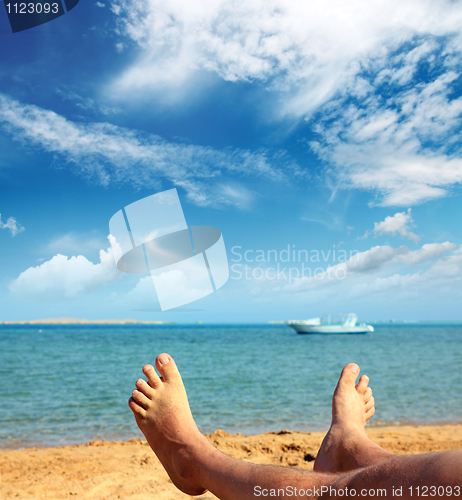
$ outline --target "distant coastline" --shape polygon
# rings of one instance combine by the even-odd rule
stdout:
[[[101,320],[92,320],[72,318],[68,318],[53,318],[24,321],[1,321],[0,325],[29,325],[27,324],[36,325],[55,324],[59,325],[68,324],[135,324],[172,324],[175,322],[165,321],[142,321],[130,319],[123,319],[117,320],[113,319]]]

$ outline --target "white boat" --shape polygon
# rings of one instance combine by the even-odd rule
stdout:
[[[329,318],[326,325],[321,318],[316,318],[305,320],[290,320],[286,323],[300,334],[364,334],[375,331],[373,327],[364,323],[357,324],[357,315],[352,313],[345,315],[325,315]],[[341,322],[331,323],[331,316],[336,316],[341,318]]]

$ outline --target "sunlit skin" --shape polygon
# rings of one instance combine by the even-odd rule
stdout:
[[[449,493],[443,498],[460,498],[461,494],[457,495],[457,489],[462,483],[462,451],[458,450],[448,452],[406,456],[398,456],[388,452],[370,440],[365,431],[365,425],[375,412],[374,400],[367,376],[362,376],[356,385],[360,367],[353,363],[346,365],[341,374],[333,396],[331,426],[322,444],[316,459],[313,472],[284,467],[264,466],[236,460],[221,453],[201,434],[194,421],[180,374],[173,359],[165,352],[157,357],[155,365],[161,375],[150,365],[144,366],[143,372],[148,380],[138,379],[129,404],[138,425],[176,487],[188,495],[199,495],[208,490],[222,500],[239,500],[256,499],[255,489],[275,492],[274,498],[284,498],[283,489],[289,486],[303,492],[303,498],[320,498],[320,488],[353,489],[366,492],[361,498],[371,498],[376,495],[367,493],[372,490],[384,489],[388,492],[387,497],[391,497],[393,488],[402,487],[402,498],[416,498],[416,487],[444,486]]]

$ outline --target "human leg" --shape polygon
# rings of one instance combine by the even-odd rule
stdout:
[[[259,491],[294,487],[307,489],[333,483],[337,478],[334,474],[314,473],[283,467],[257,465],[233,459],[217,450],[199,431],[191,414],[184,385],[173,358],[166,354],[160,354],[156,360],[156,366],[163,377],[159,377],[151,365],[147,365],[142,369],[149,382],[139,379],[129,401],[129,405],[133,412],[138,425],[175,485],[182,491],[190,495],[198,495],[208,490],[223,500],[238,500],[255,499]]]
[[[139,426],[175,485],[189,495],[198,495],[208,490],[223,500],[241,500],[254,499],[259,496],[307,498],[328,498],[339,495],[330,493],[330,489],[337,490],[354,489],[361,498],[372,498],[378,496],[393,498],[396,488],[401,488],[402,498],[414,498],[418,495],[416,487],[439,488],[451,488],[451,495],[445,494],[445,498],[457,498],[457,487],[461,485],[462,451],[457,451],[423,455],[407,456],[383,455],[384,461],[368,459],[368,464],[347,472],[310,472],[284,467],[265,466],[239,461],[225,455],[212,446],[198,430],[190,411],[185,390],[180,375],[172,358],[163,353],[156,359],[156,365],[163,378],[159,378],[152,366],[146,365],[143,370],[149,381],[138,380],[129,403]],[[364,388],[365,379],[354,388],[356,376],[348,364],[342,373],[336,393],[337,402],[334,410],[333,427],[336,432],[343,417],[339,414],[344,403],[354,401],[343,391],[352,386],[359,395]],[[364,447],[357,446],[349,450],[347,445],[340,453],[367,454],[368,441]],[[351,467],[351,462],[340,460],[340,468]],[[333,443],[324,454],[332,455]],[[364,459],[356,458],[352,461],[360,465]],[[367,397],[363,396],[362,404],[367,406]],[[345,429],[351,428],[350,422],[345,422]],[[378,489],[385,491],[385,495],[377,494]],[[361,404],[361,395],[355,399]],[[368,456],[378,455],[376,450]],[[366,416],[368,411],[363,408]]]

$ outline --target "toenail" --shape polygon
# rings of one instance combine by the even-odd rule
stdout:
[[[353,365],[351,366],[350,367],[351,371],[355,373],[356,374],[358,374],[360,370],[358,366],[357,365]]]
[[[164,365],[168,363],[169,361],[169,360],[168,356],[163,354],[164,355],[160,355],[158,359],[160,365]]]

